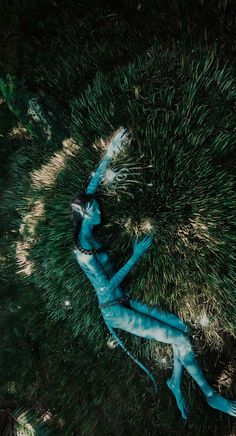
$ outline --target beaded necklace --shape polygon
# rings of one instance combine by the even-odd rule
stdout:
[[[96,253],[100,250],[95,248],[89,250],[85,249],[79,245],[76,245],[77,249],[83,253],[87,255],[91,255]]]

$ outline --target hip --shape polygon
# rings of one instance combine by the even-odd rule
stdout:
[[[105,322],[111,324],[116,320],[117,321],[118,320],[122,321],[128,309],[132,310],[132,308],[129,302],[131,298],[130,296],[126,296],[126,298],[120,298],[115,300],[111,300],[111,301],[104,304],[100,304],[99,307],[101,311],[102,316]]]
[[[130,296],[120,287],[117,287],[117,288],[111,291],[108,291],[110,290],[104,288],[104,289],[102,292],[99,288],[99,290],[95,290],[97,297],[99,305],[99,307],[105,305],[105,304],[108,305],[114,301],[114,302],[120,300],[125,299]]]

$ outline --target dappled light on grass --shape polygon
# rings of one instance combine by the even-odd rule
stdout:
[[[220,326],[220,312],[215,316],[211,306],[214,306],[214,304],[210,304],[207,308],[209,310],[209,314],[203,309],[197,317],[196,315],[196,320],[195,327],[200,329],[204,334],[206,343],[218,350],[222,350],[224,342],[223,339],[223,330]]]
[[[18,122],[16,126],[15,125],[9,133],[9,136],[14,139],[19,139],[28,138],[30,136],[27,130],[22,124],[21,122]]]
[[[161,370],[167,370],[173,368],[173,353],[171,347],[168,345],[163,346],[163,344],[158,344],[154,346],[154,361],[157,367]]]
[[[152,231],[153,229],[153,225],[152,220],[148,219],[144,219],[141,223],[140,226],[140,230],[144,233],[148,233]]]
[[[205,345],[216,350],[221,351],[224,344],[224,335],[226,332],[226,328],[223,328],[223,323],[221,323],[221,309],[213,290],[212,288],[212,295],[207,298],[203,298],[204,293],[209,293],[210,289],[206,287],[198,288],[194,287],[194,284],[188,283],[188,297],[181,298],[181,303],[178,311],[178,315],[182,319],[192,328],[194,337],[197,338],[204,337]]]
[[[177,231],[178,235],[181,239],[184,244],[189,247],[193,245],[201,244],[205,244],[209,242],[216,244],[220,244],[221,242],[211,236],[210,231],[211,228],[214,228],[214,223],[210,222],[203,221],[201,216],[197,215],[194,219],[189,218],[187,224],[181,224]]]
[[[16,257],[19,269],[16,273],[28,276],[29,276],[33,273],[34,267],[34,263],[33,261],[28,259],[28,258],[32,245],[31,243],[25,241],[21,241],[16,243]]]
[[[29,237],[29,241],[30,239],[33,240],[34,236],[35,228],[39,219],[43,217],[44,211],[44,203],[42,199],[39,199],[35,201],[35,202],[29,213],[24,216],[22,220],[22,222],[20,226],[20,233],[23,235],[25,231],[28,231]]]
[[[44,205],[44,201],[41,197],[35,200],[28,198],[29,212],[24,215],[19,230],[22,237],[16,244],[16,255],[17,263],[19,267],[18,274],[29,276],[34,272],[34,261],[30,258],[30,253],[37,239],[36,228],[38,223],[43,217],[45,213]],[[72,138],[67,138],[62,142],[63,146],[62,151],[54,153],[47,164],[41,166],[39,170],[34,170],[31,174],[32,188],[33,190],[39,188],[47,189],[53,187],[60,171],[65,168],[66,164],[68,158],[75,155],[79,148],[79,147]],[[33,206],[30,205],[33,200]]]
[[[218,385],[218,388],[220,392],[222,391],[223,393],[223,389],[228,388],[229,390],[232,386],[234,382],[235,378],[235,368],[233,362],[227,365],[226,368],[221,371],[219,376],[218,377],[217,381]]]
[[[20,160],[17,168],[20,178],[30,180],[21,195],[24,200],[17,207],[22,220],[17,251],[19,268],[31,281],[36,290],[42,290],[44,304],[39,309],[52,324],[52,339],[42,333],[40,338],[48,356],[49,376],[57,392],[49,386],[56,412],[62,407],[66,417],[70,412],[66,404],[75,404],[71,411],[74,420],[77,410],[81,419],[75,419],[75,425],[83,432],[92,432],[96,426],[104,435],[113,424],[112,418],[101,427],[100,412],[110,406],[115,408],[114,397],[109,404],[101,393],[106,386],[115,386],[117,403],[130,407],[131,396],[140,405],[137,393],[124,389],[124,381],[130,381],[135,373],[132,364],[128,369],[118,349],[111,351],[116,344],[111,341],[106,345],[105,332],[92,291],[76,264],[73,254],[73,228],[69,215],[70,199],[74,191],[83,190],[105,151],[108,141],[107,136],[116,125],[132,124],[134,131],[134,141],[107,171],[99,194],[107,221],[100,231],[102,240],[111,251],[116,268],[130,254],[132,241],[143,234],[153,232],[155,243],[143,262],[127,279],[125,289],[134,291],[134,297],[176,314],[192,328],[194,347],[215,383],[220,362],[214,362],[217,368],[215,377],[208,358],[207,349],[221,350],[232,328],[234,315],[232,284],[235,267],[233,260],[233,232],[230,227],[234,222],[234,189],[231,174],[223,164],[225,157],[230,161],[230,153],[234,138],[232,133],[235,125],[230,93],[222,94],[227,85],[223,72],[215,73],[216,61],[211,71],[211,54],[203,49],[183,54],[182,48],[153,48],[150,56],[146,53],[127,67],[109,75],[97,74],[90,86],[72,94],[70,106],[72,116],[70,134],[81,145],[81,149],[70,139],[65,141],[59,151],[43,148],[37,141],[27,154],[33,165],[23,173]],[[178,435],[182,430],[176,422],[174,411],[167,416],[156,403],[148,405],[149,416],[145,418],[150,425],[150,433],[169,434],[173,427]],[[147,343],[144,349],[142,340],[137,341],[138,353],[146,359],[155,354],[153,361],[159,374],[171,370],[173,359],[171,347],[161,346],[155,351],[156,343]],[[198,420],[203,420],[203,408],[194,400],[192,430],[198,432]],[[200,429],[214,432],[218,424],[211,425],[210,414]],[[144,420],[141,426],[135,424],[127,433],[135,434],[145,428]],[[128,420],[119,410],[116,415],[118,424]],[[36,204],[42,197],[45,202],[45,215]],[[61,392],[66,392],[66,401],[59,404],[54,398],[61,398]],[[92,398],[95,402],[99,412],[91,418],[93,407]],[[157,414],[162,417],[163,425],[156,422]],[[137,375],[136,391],[142,387]],[[99,363],[94,364],[94,355],[99,356]],[[138,414],[130,409],[135,421]],[[81,394],[82,404],[75,403]],[[75,430],[70,427],[66,430],[72,434]],[[218,82],[223,84],[219,93]],[[61,367],[63,360],[67,367]],[[58,62],[61,78],[62,70]],[[32,312],[33,320],[37,313]]]
[[[35,203],[30,212],[23,217],[22,222],[20,226],[20,233],[24,239],[17,241],[16,246],[16,256],[17,262],[19,267],[18,274],[31,275],[34,269],[34,263],[30,258],[29,260],[30,251],[32,248],[37,237],[35,231],[38,221],[43,217],[44,213],[44,203],[42,199],[37,199]]]
[[[41,168],[32,172],[31,177],[32,183],[34,187],[39,188],[49,188],[53,186],[56,180],[58,174],[66,165],[67,158],[73,155],[78,151],[79,147],[72,138],[68,138],[63,141],[63,147],[61,151],[53,154],[48,163],[41,166]]]
[[[210,320],[206,312],[204,310],[199,316],[198,318],[197,316],[197,322],[201,327],[202,329],[207,328],[208,328],[210,324]]]
[[[143,235],[151,233],[156,229],[157,225],[156,221],[152,218],[145,218],[139,221],[135,221],[130,217],[126,218],[122,218],[119,220],[119,224],[124,230],[131,238],[135,236],[137,237]]]

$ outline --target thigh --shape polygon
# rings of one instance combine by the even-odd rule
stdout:
[[[143,313],[124,307],[121,305],[115,305],[108,308],[102,311],[103,316],[106,323],[108,323],[111,327],[120,329],[131,333],[135,335],[149,339],[154,339],[164,343],[173,343],[177,342],[183,335],[179,330],[163,322],[149,316]]]
[[[147,315],[165,323],[184,332],[186,331],[187,325],[176,315],[172,313],[158,310],[157,308],[149,305],[145,303],[130,299],[129,301],[131,308],[135,310],[136,311],[141,312]]]
[[[144,303],[137,300],[130,299],[129,301],[131,308],[135,310],[136,311],[141,312],[151,317],[158,319],[162,321],[162,316],[164,313],[152,306],[147,304],[148,303]]]

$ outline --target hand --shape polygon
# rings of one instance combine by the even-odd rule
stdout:
[[[153,241],[153,239],[152,235],[146,235],[139,243],[137,239],[135,243],[134,242],[133,250],[133,254],[138,257],[144,254],[148,249],[151,245]]]
[[[125,128],[121,127],[115,136],[109,144],[107,151],[107,154],[109,157],[113,157],[114,153],[118,153],[120,152],[127,141],[129,132],[127,128]]]

